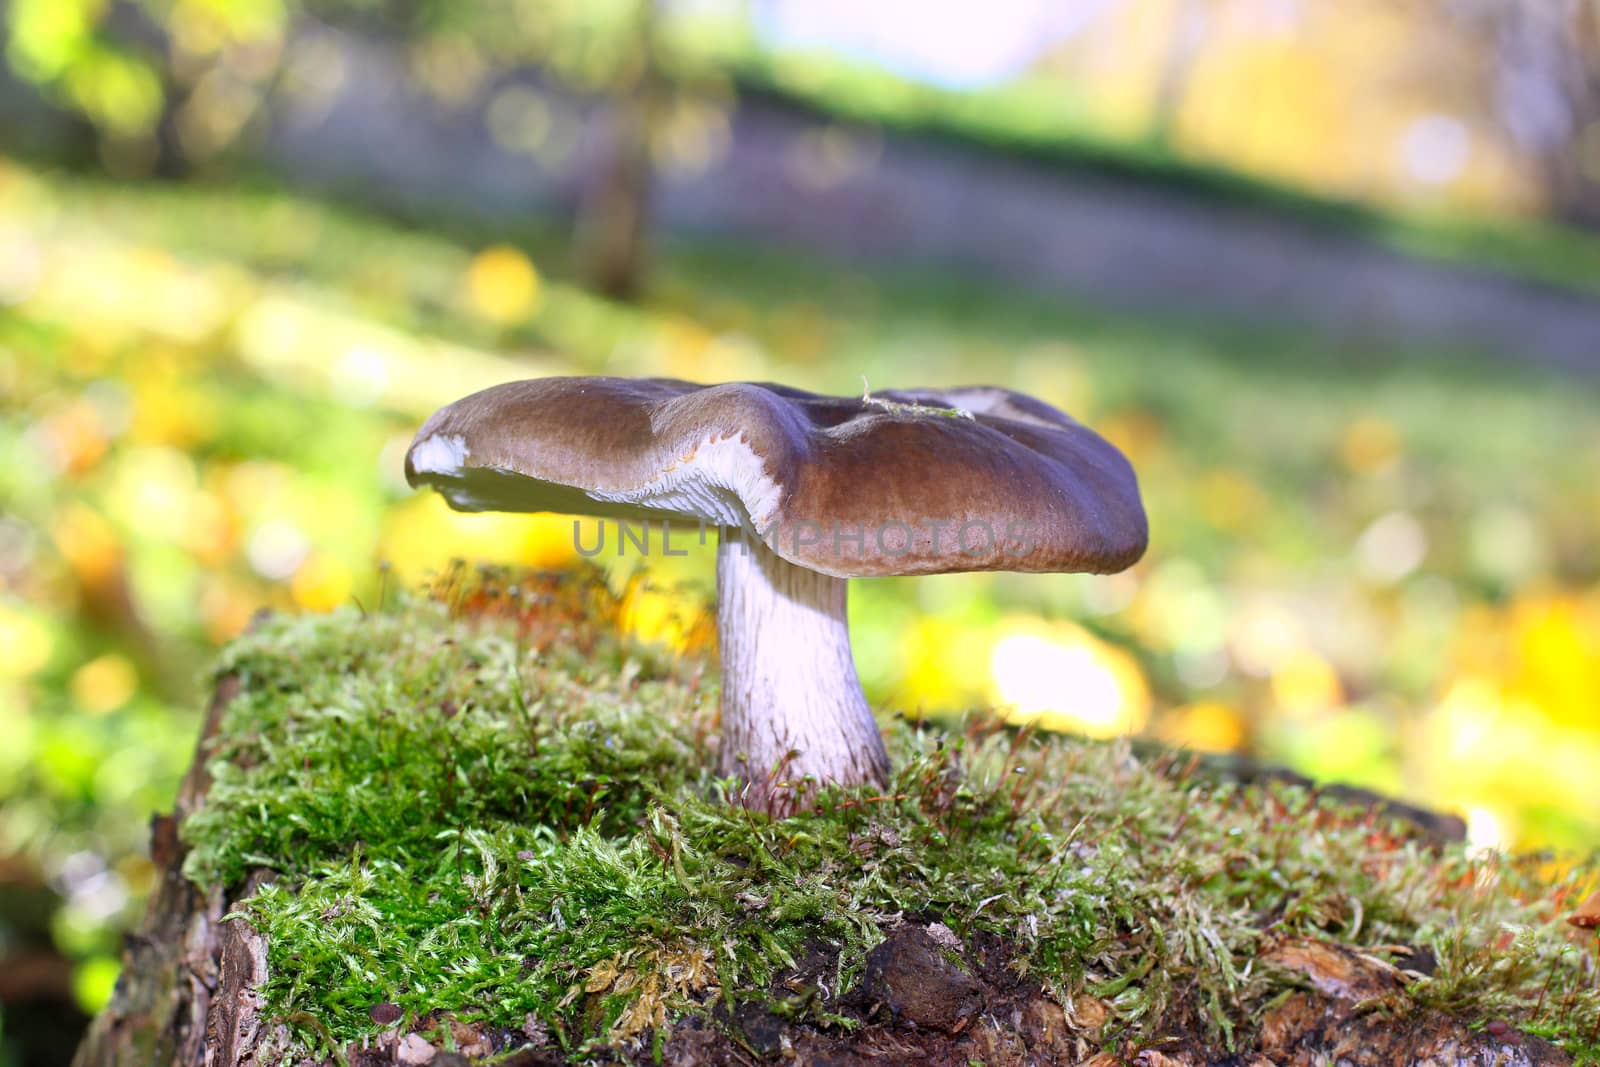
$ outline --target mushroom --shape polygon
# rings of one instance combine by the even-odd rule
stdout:
[[[573,377],[511,382],[476,393],[438,410],[419,430],[404,463],[409,485],[433,485],[456,510],[540,511],[718,526],[717,619],[722,666],[720,771],[741,781],[740,803],[781,817],[807,805],[818,785],[884,784],[889,759],[855,672],[845,614],[848,578],[986,570],[1115,573],[1141,558],[1148,531],[1133,470],[1113,446],[1063,413],[1036,399],[998,387],[894,391],[854,398],[822,396],[775,384],[734,383],[706,386],[676,380]]]

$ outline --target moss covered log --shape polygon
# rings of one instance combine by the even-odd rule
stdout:
[[[1563,921],[1597,872],[1549,858],[1473,855],[1372,807],[1348,806],[1294,785],[1217,783],[1182,755],[1137,759],[1126,745],[1034,736],[973,717],[958,725],[885,721],[896,774],[887,790],[824,793],[817,810],[776,822],[723,801],[728,784],[715,779],[715,671],[620,636],[617,602],[595,577],[483,574],[371,611],[266,620],[228,649],[216,668],[220,695],[175,822],[158,822],[156,858],[169,869],[145,930],[132,940],[117,996],[80,1051],[78,1064],[668,1063],[1249,1064],[1527,1063],[1597,1062],[1600,1008],[1594,935]]]

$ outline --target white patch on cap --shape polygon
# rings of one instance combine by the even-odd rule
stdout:
[[[659,478],[641,487],[616,491],[588,490],[588,495],[598,500],[632,504],[681,514],[721,525],[738,526],[747,519],[759,531],[768,527],[782,495],[782,488],[766,474],[762,460],[740,436],[705,441],[687,456],[668,467]]]
[[[469,454],[463,435],[440,435],[436,434],[418,443],[412,450],[410,458],[413,470],[418,474],[460,475]]]

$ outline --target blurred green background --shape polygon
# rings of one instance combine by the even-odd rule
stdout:
[[[1207,315],[1131,289],[1127,301],[1060,289],[1014,262],[992,272],[929,262],[909,238],[866,257],[776,238],[792,202],[754,197],[744,227],[684,227],[648,205],[749,155],[778,104],[806,116],[784,165],[826,219],[831,189],[917,145],[930,168],[973,157],[1144,190],[1183,212],[1340,249],[1347,240],[1518,292],[1534,287],[1580,308],[1600,287],[1600,5],[1286,0],[1129,0],[993,6],[771,2],[398,4],[375,0],[13,0],[6,4],[0,178],[0,1065],[63,1062],[78,1020],[110,996],[121,942],[154,878],[144,839],[190,758],[204,663],[259,610],[320,611],[420,578],[456,556],[545,567],[575,562],[571,519],[458,514],[404,486],[400,459],[418,422],[436,406],[497,380],[561,373],[776,380],[825,392],[993,381],[1060,405],[1113,439],[1140,471],[1154,535],[1147,559],[1118,577],[983,575],[854,582],[852,624],[863,683],[879,708],[935,714],[988,705],[1049,727],[1234,752],[1463,814],[1480,847],[1600,848],[1600,328],[1592,362],[1558,374],[1518,345],[1473,345],[1379,330],[1309,328],[1262,301],[1258,314]],[[338,95],[380,44],[419,100],[487,138],[505,165],[539,171],[554,192],[520,210],[443,198],[401,168],[388,195],[281,148],[285,109],[350,107]],[[713,574],[707,552],[688,559],[611,562],[630,627],[652,640],[691,644]],[[987,185],[967,182],[950,226],[984,226]],[[423,140],[422,160],[449,161],[452,142]],[[375,145],[414,135],[377,129]]]

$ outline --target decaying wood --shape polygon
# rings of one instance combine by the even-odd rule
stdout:
[[[259,946],[260,971],[249,970],[258,960],[247,947],[226,948],[256,935],[240,922],[221,922],[231,902],[221,891],[206,894],[181,874],[185,851],[178,837],[178,824],[202,803],[211,783],[208,767],[214,753],[223,712],[239,690],[238,680],[230,676],[221,679],[210,702],[193,763],[182,783],[173,814],[157,816],[152,822],[151,855],[160,877],[140,929],[126,940],[122,972],[110,1004],[93,1022],[74,1059],[74,1067],[223,1067],[241,1062],[238,1042],[216,1042],[208,1037],[222,1028],[238,1028],[237,991],[264,978],[264,946]]]
[[[1043,1067],[1054,1065],[1189,1067],[1224,1063],[1249,1067],[1389,1067],[1565,1067],[1572,1060],[1557,1047],[1496,1022],[1477,1030],[1443,1013],[1418,1011],[1405,994],[1407,972],[1374,955],[1322,941],[1290,938],[1271,946],[1256,963],[1288,973],[1300,988],[1271,1006],[1249,1047],[1218,1061],[1196,1035],[1179,1034],[1121,1057],[1103,1049],[1108,1006],[1088,995],[1064,1006],[1017,976],[1006,944],[981,933],[965,945],[945,926],[905,923],[869,954],[863,981],[833,1004],[861,1021],[854,1031],[824,1030],[779,1018],[751,1004],[680,1022],[662,1039],[599,1061],[748,1067],[762,1063],[896,1064]],[[259,889],[266,872],[257,872],[232,894],[203,892],[183,877],[178,824],[205,801],[224,708],[239,693],[236,678],[223,678],[210,705],[193,765],[184,780],[174,812],[152,823],[152,857],[162,875],[140,930],[127,940],[123,972],[110,1005],[94,1022],[74,1061],[74,1067],[260,1067],[287,1062],[288,1028],[267,1016],[260,989],[267,976],[268,948],[261,934],[239,919],[224,921],[230,907]],[[498,1030],[430,1015],[417,1023],[431,1035],[450,1030],[454,1051],[439,1048],[421,1033],[392,1028],[341,1051],[344,1067],[464,1067],[492,1061],[504,1067],[542,1067],[566,1062],[531,1016],[520,1030]],[[401,1017],[393,1005],[374,1005],[373,1020],[384,1025]]]
[[[1388,1067],[1401,1064],[1422,1067],[1548,1067],[1571,1064],[1570,1056],[1550,1043],[1495,1024],[1475,1032],[1444,1013],[1407,1011],[1403,996],[1403,971],[1385,961],[1342,946],[1296,938],[1276,946],[1261,959],[1303,976],[1310,990],[1293,994],[1271,1011],[1263,1022],[1260,1045],[1263,1062],[1279,1067],[1313,1067],[1329,1063],[1355,1067]]]

